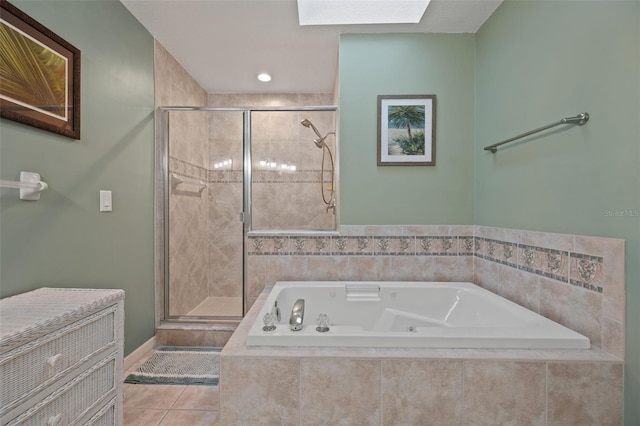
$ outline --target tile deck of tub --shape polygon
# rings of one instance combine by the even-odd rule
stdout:
[[[338,420],[353,424],[389,424],[394,423],[423,424],[428,419],[434,425],[441,420],[449,424],[491,424],[512,422],[516,424],[622,424],[623,360],[596,348],[588,350],[422,349],[279,347],[246,347],[246,336],[268,295],[268,288],[259,297],[221,353],[220,414],[223,424],[251,424],[257,422],[288,424],[321,424]]]

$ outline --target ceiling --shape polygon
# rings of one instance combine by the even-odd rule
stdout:
[[[299,92],[333,92],[337,73],[339,37],[340,33],[475,33],[496,9],[503,0],[432,0],[419,24],[312,26],[298,26],[297,0],[120,0],[140,22],[176,59],[208,93],[276,93]],[[268,71],[274,78],[268,83],[258,82],[257,73]]]

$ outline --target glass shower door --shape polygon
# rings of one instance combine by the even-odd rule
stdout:
[[[243,151],[243,111],[216,111],[210,113],[210,153],[209,236],[209,295],[212,305],[212,311],[219,317],[230,317],[241,318],[243,314],[244,230],[240,215],[243,211],[244,170]]]
[[[336,119],[336,107],[293,107],[164,107],[165,178],[168,183],[165,193],[165,295],[165,319],[171,321],[220,321],[241,319],[265,283],[252,281],[251,294],[247,295],[245,236],[248,232],[272,234],[293,231],[311,234],[336,230],[337,222],[337,168]]]
[[[170,110],[168,114],[167,135],[165,139],[168,145],[168,204],[167,208],[168,244],[166,259],[165,292],[165,318],[174,321],[232,320],[243,317],[243,225],[238,218],[243,209],[243,111],[191,110]]]

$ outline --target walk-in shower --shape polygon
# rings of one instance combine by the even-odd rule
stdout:
[[[163,144],[162,176],[164,205],[164,297],[164,322],[232,321],[240,319],[249,307],[246,295],[246,235],[251,233],[276,234],[280,231],[308,233],[336,231],[338,218],[335,208],[337,196],[337,115],[335,106],[285,107],[212,107],[159,107],[159,116]],[[319,137],[313,141],[321,152],[309,143],[307,126]],[[312,122],[329,132],[323,136]],[[316,185],[321,185],[322,197],[318,197]]]

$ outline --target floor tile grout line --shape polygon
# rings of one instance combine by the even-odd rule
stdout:
[[[182,388],[182,390],[177,396],[171,405],[170,404],[169,410],[171,410],[175,405],[178,401],[182,395],[186,390],[187,386],[185,385],[180,385]],[[174,385],[169,385],[172,386],[176,386]],[[151,386],[153,386],[152,384]]]
[[[219,412],[219,410],[211,409],[194,408],[190,409],[178,408],[171,408],[166,411],[173,411],[190,412],[194,411],[201,412]]]
[[[157,424],[157,426],[161,425],[169,412],[169,410],[165,410],[165,412],[163,416],[162,416],[160,420]]]

